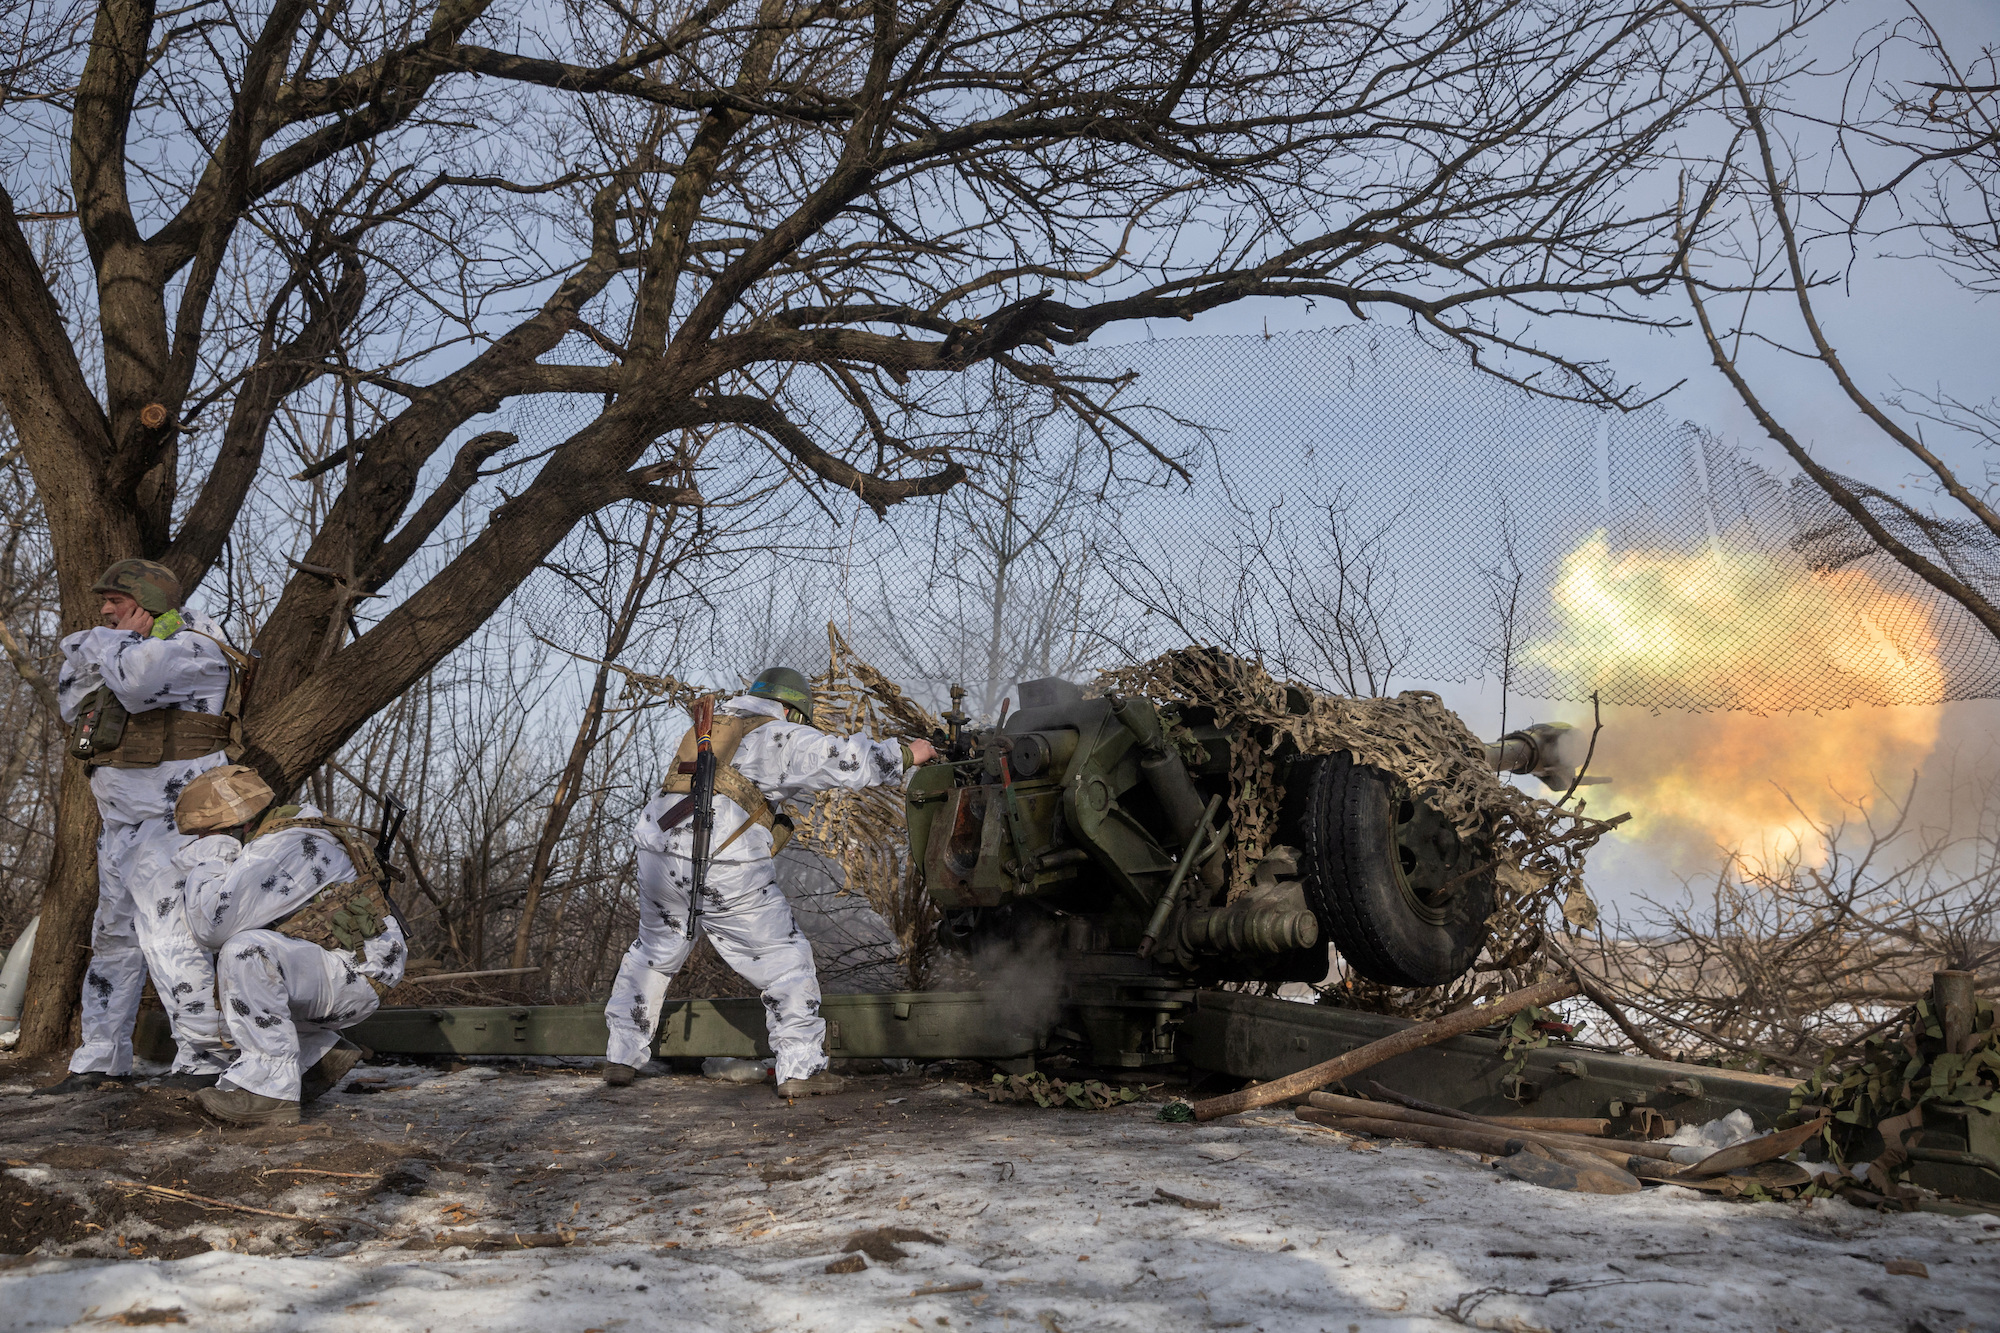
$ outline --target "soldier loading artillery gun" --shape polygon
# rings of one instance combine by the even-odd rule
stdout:
[[[771,668],[760,673],[747,692],[725,701],[699,700],[659,794],[641,812],[635,825],[640,891],[639,935],[624,957],[605,1011],[608,1036],[603,1078],[610,1087],[628,1087],[651,1055],[668,984],[686,961],[698,933],[705,931],[723,960],[762,992],[775,1064],[776,1092],[783,1098],[837,1092],[844,1081],[829,1072],[814,955],[777,883],[774,860],[792,826],[777,812],[784,802],[815,792],[887,785],[935,757],[929,741],[878,741],[864,734],[831,736],[814,727],[811,683],[795,669]]]
[[[1327,942],[1363,977],[1388,985],[1415,987],[1448,984],[1468,970],[1487,940],[1502,855],[1494,828],[1455,817],[1390,773],[1343,752],[1307,753],[1273,730],[1247,738],[1269,757],[1279,798],[1249,865],[1229,866],[1232,842],[1244,839],[1245,794],[1235,770],[1246,738],[1244,724],[1217,725],[1218,709],[1162,706],[1137,693],[1089,699],[1069,681],[1046,679],[1021,685],[1021,708],[992,730],[970,731],[955,696],[942,746],[950,763],[915,773],[906,796],[911,856],[925,889],[943,912],[941,939],[958,949],[1043,930],[1056,936],[1068,975],[1203,984],[1233,981],[1318,981],[1328,972]],[[1574,780],[1561,756],[1564,728],[1542,724],[1484,747],[1485,772],[1530,773],[1560,789]],[[1465,740],[1460,766],[1480,768],[1479,748],[1431,695],[1418,697]],[[1406,708],[1405,701],[1351,701],[1357,707]]]

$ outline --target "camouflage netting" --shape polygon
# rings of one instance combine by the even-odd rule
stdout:
[[[906,828],[902,788],[888,785],[857,792],[839,791],[820,793],[799,825],[799,835],[843,867],[845,891],[861,893],[897,935],[911,989],[920,989],[930,974],[938,913],[916,882],[905,853]],[[930,736],[941,724],[865,661],[857,657],[834,625],[828,624],[829,666],[814,682],[815,725],[830,733],[913,738]]]
[[[1597,913],[1582,880],[1586,852],[1613,826],[1570,807],[1527,795],[1499,778],[1485,763],[1482,742],[1430,691],[1408,691],[1389,699],[1333,696],[1271,675],[1262,664],[1213,649],[1169,652],[1146,663],[1107,671],[1096,682],[1102,691],[1142,694],[1158,705],[1213,709],[1217,724],[1232,731],[1230,896],[1246,891],[1276,832],[1283,792],[1277,780],[1275,758],[1282,749],[1308,754],[1351,753],[1357,761],[1388,771],[1467,835],[1490,841],[1498,862],[1492,937],[1473,970],[1451,986],[1407,991],[1349,978],[1342,1001],[1386,1012],[1426,1016],[1526,984],[1559,968],[1545,949],[1546,932],[1558,918],[1577,929],[1594,927]]]

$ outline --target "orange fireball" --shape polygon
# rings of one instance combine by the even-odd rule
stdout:
[[[1630,837],[1705,859],[1717,846],[1761,861],[1801,851],[1809,862],[1818,859],[1814,825],[1837,822],[1887,788],[1899,794],[1938,740],[1940,709],[1892,702],[1943,697],[1945,681],[1932,614],[1923,603],[1883,584],[1862,567],[1819,574],[1766,555],[1715,550],[1698,555],[1642,551],[1612,552],[1601,532],[1566,558],[1553,592],[1560,633],[1524,656],[1612,697],[1700,699],[1719,711],[1608,718],[1593,768],[1614,778],[1610,801],[1634,814]],[[1863,705],[1816,713],[1778,711],[1813,693],[1852,699]]]

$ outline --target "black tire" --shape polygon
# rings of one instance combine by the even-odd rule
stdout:
[[[1488,847],[1462,837],[1437,811],[1417,800],[1389,774],[1340,754],[1296,759],[1289,769],[1281,839],[1299,848],[1306,899],[1332,943],[1356,973],[1381,984],[1415,988],[1448,984],[1469,969],[1487,940],[1495,898],[1495,876]]]

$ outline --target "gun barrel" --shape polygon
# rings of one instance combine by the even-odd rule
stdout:
[[[1497,741],[1484,745],[1487,763],[1498,772],[1533,775],[1550,789],[1567,789],[1574,785],[1593,785],[1611,781],[1603,775],[1579,776],[1573,759],[1565,759],[1561,753],[1563,736],[1572,729],[1562,723],[1538,723],[1527,728],[1509,733]]]
[[[1522,774],[1533,773],[1539,765],[1538,759],[1541,748],[1531,736],[1522,732],[1513,732],[1495,742],[1487,743],[1484,747],[1488,765],[1498,772]]]

